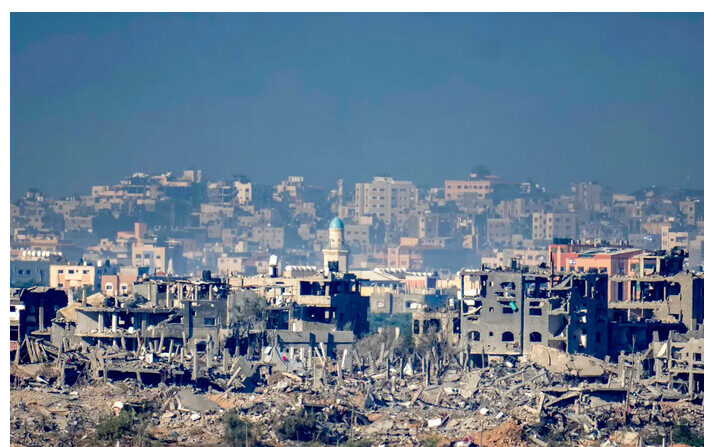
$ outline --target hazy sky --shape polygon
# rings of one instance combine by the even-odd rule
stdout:
[[[55,196],[73,192],[88,193],[91,184],[112,184],[134,171],[161,172],[197,167],[212,179],[244,174],[261,183],[276,182],[289,175],[304,175],[310,183],[331,186],[339,176],[352,183],[385,173],[421,184],[438,184],[447,178],[463,178],[471,165],[482,164],[511,181],[532,178],[558,191],[576,180],[596,180],[626,191],[653,184],[702,188],[704,140],[703,15],[544,14],[12,14],[11,21],[11,189],[13,197],[34,186]]]

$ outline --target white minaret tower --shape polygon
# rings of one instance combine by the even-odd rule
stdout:
[[[324,258],[324,271],[341,272],[346,272],[348,265],[348,250],[344,245],[344,224],[340,218],[334,217],[329,226],[329,247],[323,250]]]

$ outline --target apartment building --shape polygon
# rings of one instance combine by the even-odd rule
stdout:
[[[485,199],[488,194],[492,192],[491,185],[491,181],[486,179],[482,179],[478,180],[448,180],[444,181],[445,195],[446,200],[460,200],[464,195],[469,194],[474,196],[479,199]]]
[[[414,209],[418,198],[418,190],[411,181],[398,181],[388,177],[375,177],[371,183],[357,183],[355,187],[355,206],[357,215],[373,215],[388,225],[397,221],[401,215],[405,216],[409,210]]]
[[[549,257],[548,250],[540,248],[518,248],[516,249],[506,248],[499,251],[496,250],[492,256],[483,256],[481,262],[485,268],[494,269],[508,269],[514,267],[538,267],[543,264],[549,265]]]
[[[576,218],[572,213],[556,212],[536,212],[532,214],[532,238],[535,240],[551,240],[555,238],[576,238]]]
[[[487,356],[521,355],[529,352],[532,344],[548,346],[564,352],[587,354],[600,357],[606,354],[608,327],[607,306],[607,287],[608,277],[604,275],[573,275],[526,274],[515,272],[472,270],[462,270],[460,274],[460,292],[458,301],[460,317],[460,345],[466,349],[472,362],[483,363]]]
[[[488,243],[499,245],[507,244],[511,241],[512,233],[512,220],[507,218],[488,218],[486,225],[486,239]]]
[[[82,265],[68,265],[56,264],[49,266],[49,284],[50,288],[57,288],[66,290],[87,287],[95,288],[95,278],[96,274],[94,266]]]
[[[166,272],[166,248],[152,245],[137,243],[139,244],[133,244],[131,250],[131,265],[134,267],[149,267],[152,274],[155,270],[161,272]]]
[[[665,225],[661,227],[661,248],[668,251],[677,248],[686,249],[689,245],[689,233],[685,231],[674,231],[668,226]]]
[[[274,200],[281,201],[283,196],[287,195],[292,198],[297,198],[300,194],[303,188],[304,180],[304,176],[289,176],[288,179],[284,180],[279,184],[275,186],[273,196]]]
[[[234,180],[234,186],[236,193],[236,200],[237,204],[241,205],[245,205],[252,202],[252,184],[250,181]]]
[[[270,249],[284,249],[284,227],[256,226],[250,230],[248,241],[259,243],[262,247]]]

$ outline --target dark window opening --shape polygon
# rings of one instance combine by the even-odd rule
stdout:
[[[460,321],[461,322],[460,318],[454,318],[453,321],[453,333],[455,334],[459,334],[460,332],[461,325]]]
[[[513,333],[508,331],[509,332],[504,332],[502,335],[502,341],[505,342],[513,342],[514,340],[514,335]]]
[[[532,342],[541,342],[542,340],[542,335],[538,332],[531,332],[529,338],[531,343]]]

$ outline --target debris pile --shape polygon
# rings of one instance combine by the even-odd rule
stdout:
[[[48,356],[49,363],[13,364],[14,383],[11,395],[11,441],[19,445],[34,445],[66,439],[97,440],[96,428],[103,418],[129,411],[138,418],[143,431],[131,434],[172,443],[201,444],[221,444],[226,432],[225,415],[232,413],[258,431],[265,445],[284,445],[293,441],[314,440],[328,445],[350,441],[379,445],[419,445],[429,439],[441,445],[520,446],[574,445],[587,446],[661,445],[687,429],[697,436],[704,430],[702,396],[688,396],[659,381],[632,377],[629,361],[613,364],[600,362],[601,375],[589,364],[589,374],[582,374],[586,367],[559,369],[540,360],[513,359],[472,369],[414,353],[405,357],[383,347],[377,357],[357,351],[333,361],[322,356],[311,360],[312,368],[302,364],[294,365],[292,373],[272,355],[257,361],[240,357],[225,361],[221,358],[202,382],[150,385],[129,376],[116,380],[84,374],[71,386],[61,381],[56,371],[63,362]],[[61,358],[75,356],[92,365],[119,361],[125,357],[99,350],[99,358],[66,351]],[[579,359],[567,358],[570,365],[579,365]]]

